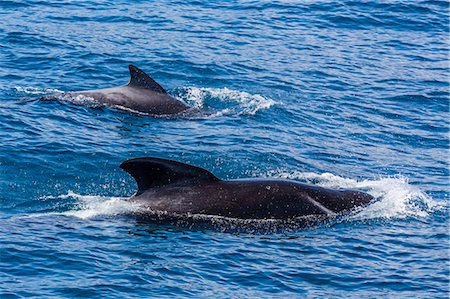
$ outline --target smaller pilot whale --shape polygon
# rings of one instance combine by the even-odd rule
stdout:
[[[343,212],[350,211],[358,207],[364,207],[374,201],[374,197],[366,193],[354,190],[334,190],[305,184],[290,180],[274,179],[249,179],[221,180],[205,169],[175,161],[157,158],[147,157],[131,159],[122,163],[120,167],[130,174],[137,182],[138,190],[136,194],[127,200],[138,203],[152,212],[160,212],[182,215],[190,215],[194,214],[213,215],[241,219],[293,219],[304,216],[315,216],[328,218]]]
[[[75,98],[81,95],[87,97],[91,98],[100,103],[111,106],[116,106],[128,108],[138,112],[142,112],[154,115],[168,115],[177,114],[193,108],[169,95],[164,88],[144,72],[135,66],[129,64],[130,80],[128,84],[123,86],[94,90],[67,92],[62,95],[66,97]]]

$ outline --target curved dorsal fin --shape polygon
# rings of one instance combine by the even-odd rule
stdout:
[[[175,183],[181,182],[198,183],[204,181],[219,181],[219,179],[207,170],[194,166],[170,160],[148,157],[137,158],[124,161],[120,166],[123,169],[131,175],[136,180],[138,187],[137,195],[141,194],[146,190],[155,187],[159,187]]]
[[[130,76],[130,82],[129,80],[128,86],[147,89],[160,93],[166,94],[167,92],[154,80],[143,71],[135,66],[130,64],[129,66]]]

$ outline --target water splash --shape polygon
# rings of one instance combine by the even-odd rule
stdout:
[[[14,86],[13,89],[16,93],[28,95],[43,95],[53,93],[62,93],[63,91],[57,89],[45,88],[38,88],[30,86],[23,87],[21,86]]]
[[[238,114],[253,115],[262,110],[267,109],[278,103],[274,100],[258,94],[251,94],[247,92],[233,90],[226,88],[209,88],[185,87],[178,92],[177,97],[195,107],[200,108],[220,106],[220,110],[210,116],[218,116],[236,113]]]
[[[56,214],[68,216],[71,216],[82,219],[88,219],[100,216],[111,216],[132,213],[140,209],[139,204],[128,201],[123,197],[109,197],[90,195],[81,195],[70,191],[66,194],[60,195],[56,197],[47,196],[45,199],[74,199],[76,203],[74,208],[70,210]]]
[[[380,200],[363,209],[358,211],[349,217],[350,220],[364,220],[380,218],[389,219],[396,218],[419,217],[426,217],[431,213],[444,207],[443,203],[433,199],[417,187],[410,184],[408,178],[403,176],[383,177],[373,180],[358,180],[342,177],[329,173],[320,174],[309,172],[281,172],[273,171],[268,176],[298,180],[324,187],[333,188],[345,188],[354,189],[366,192]]]

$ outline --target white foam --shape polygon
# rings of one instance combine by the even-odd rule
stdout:
[[[62,93],[63,91],[57,89],[43,88],[38,88],[30,86],[25,87],[19,86],[15,86],[12,88],[18,92],[33,95],[40,95],[52,93]]]
[[[237,113],[242,114],[253,115],[260,110],[267,109],[276,104],[277,102],[267,97],[257,94],[251,94],[247,92],[233,90],[226,88],[209,88],[185,87],[178,95],[179,98],[193,106],[200,108],[204,108],[208,103],[208,101],[219,101],[228,104],[238,104]],[[226,114],[232,113],[234,109],[231,107],[227,107],[217,112],[212,116],[220,116]]]
[[[323,187],[336,188],[345,188],[354,189],[366,192],[378,199],[378,201],[363,209],[351,215],[349,219],[358,220],[365,220],[379,218],[395,218],[418,217],[426,217],[432,212],[443,208],[445,204],[439,201],[434,200],[416,186],[410,184],[407,178],[403,176],[383,177],[373,180],[358,180],[342,177],[329,173],[320,174],[309,172],[281,172],[271,172],[269,175],[273,177],[300,180],[318,185]]]
[[[134,212],[140,209],[139,204],[125,200],[128,198],[120,197],[110,197],[87,195],[81,195],[70,191],[66,194],[60,195],[55,198],[49,197],[45,197],[45,199],[76,199],[76,204],[74,209],[57,214],[68,216],[70,216],[82,219],[88,219],[100,216],[104,216],[125,214]]]

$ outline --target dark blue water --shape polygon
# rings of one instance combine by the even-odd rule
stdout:
[[[234,298],[261,297],[447,298],[449,289],[449,139],[448,1],[197,1],[0,1],[0,297],[79,297],[132,298],[153,297]],[[139,223],[126,215],[138,209],[123,199],[135,192],[135,182],[117,166],[126,159],[146,155],[174,159],[206,168],[222,178],[260,177],[289,178],[323,186],[361,189],[381,198],[379,202],[338,222],[302,230],[284,229],[271,232],[263,222],[255,231],[235,232],[217,222],[215,229],[194,229]],[[128,81],[127,63],[134,63],[150,74],[173,95],[192,105],[214,111],[209,117],[169,119],[146,116],[91,104],[38,100],[43,95],[59,91],[91,89],[122,85]]]

